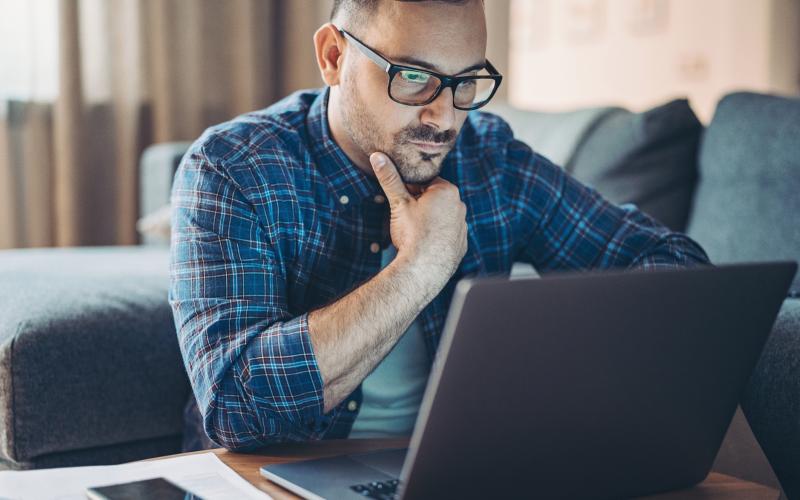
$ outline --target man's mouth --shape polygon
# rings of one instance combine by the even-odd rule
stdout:
[[[423,151],[430,153],[437,153],[441,152],[449,147],[449,143],[438,143],[415,141],[408,141],[412,144]]]

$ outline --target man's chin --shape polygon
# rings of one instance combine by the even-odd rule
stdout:
[[[427,175],[421,175],[421,172],[417,171],[412,173],[403,173],[401,168],[397,170],[404,183],[409,184],[423,186],[427,185],[439,175],[441,168],[441,164],[430,165],[432,167]]]
[[[411,151],[406,154],[398,157],[403,159],[398,162],[398,172],[405,183],[410,184],[423,186],[428,184],[436,178],[440,173],[445,153],[429,154],[417,151]]]

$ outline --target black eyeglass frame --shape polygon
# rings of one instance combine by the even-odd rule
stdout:
[[[392,100],[401,104],[411,106],[424,106],[434,101],[440,94],[444,88],[451,88],[454,97],[453,106],[457,109],[467,111],[474,110],[484,106],[492,99],[500,85],[503,77],[489,61],[485,60],[486,65],[485,69],[491,74],[487,75],[453,76],[444,75],[430,70],[416,67],[395,64],[375,50],[368,46],[346,30],[338,28],[340,33],[347,39],[351,41],[371,60],[384,70],[388,75],[387,93]],[[419,103],[409,103],[400,101],[393,96],[391,90],[392,82],[396,74],[404,70],[414,71],[425,73],[437,78],[441,83],[429,99]],[[455,103],[455,93],[458,85],[463,82],[477,79],[489,79],[494,80],[495,84],[489,97],[476,105],[469,107],[460,106]]]

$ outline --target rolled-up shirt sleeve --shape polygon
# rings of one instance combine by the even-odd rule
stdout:
[[[650,269],[685,267],[709,264],[708,257],[702,248],[686,235],[672,231],[631,204],[616,205],[603,198],[596,190],[582,184],[545,158],[535,153],[524,143],[514,140],[509,145],[507,151],[509,162],[518,166],[515,171],[522,173],[520,196],[511,202],[516,204],[525,236],[518,259],[531,263],[539,271],[578,269],[641,268]]]
[[[280,256],[277,231],[263,222],[237,185],[218,163],[208,159],[201,147],[193,147],[184,159],[175,176],[172,193],[172,228],[169,299],[173,312],[182,355],[203,420],[205,430],[211,440],[231,450],[248,450],[274,442],[315,439],[319,430],[315,424],[323,412],[322,381],[309,336],[307,313],[289,313],[285,264]]]

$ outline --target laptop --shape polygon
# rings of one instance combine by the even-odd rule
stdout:
[[[798,266],[793,261],[666,270],[548,275],[540,279],[474,278],[458,282],[408,449],[397,449],[264,466],[260,470],[264,477],[307,499],[390,498],[487,498],[510,497],[573,498],[625,498],[695,486],[707,476],[736,409],[740,395],[758,359]]]

